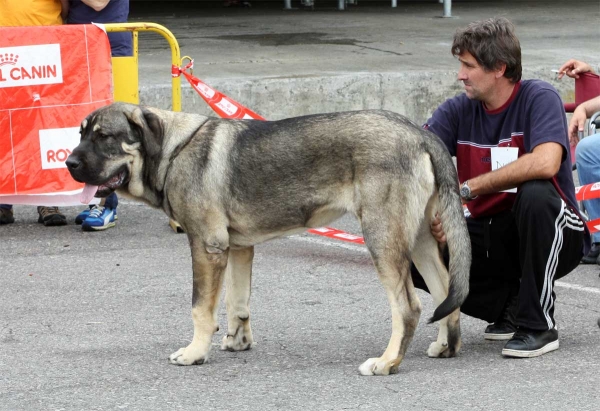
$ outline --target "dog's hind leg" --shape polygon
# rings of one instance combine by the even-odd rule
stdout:
[[[208,243],[199,238],[188,235],[192,252],[193,274],[192,315],[194,330],[192,342],[186,347],[180,349],[169,357],[171,363],[181,365],[201,364],[207,361],[211,345],[212,336],[218,328],[216,315],[219,301],[223,275],[227,265],[229,250],[226,246],[211,242]]]
[[[421,310],[421,304],[410,278],[410,261],[407,259],[403,261],[396,261],[374,257],[380,279],[386,291],[391,308],[392,320],[392,334],[385,352],[378,358],[370,358],[359,367],[361,375],[386,375],[397,372],[400,364],[413,337],[418,324]]]
[[[359,367],[359,372],[363,375],[387,375],[391,373],[396,373],[416,330],[421,312],[421,304],[414,288],[410,275],[410,250],[416,236],[418,224],[410,224],[410,219],[413,214],[408,207],[401,211],[408,218],[397,218],[398,210],[389,210],[389,215],[382,215],[379,208],[370,218],[366,218],[363,212],[362,225],[366,244],[370,252],[380,280],[384,287],[391,307],[392,323],[392,334],[385,352],[378,358],[370,358]]]
[[[421,227],[412,255],[412,259],[417,269],[423,278],[437,306],[447,297],[449,286],[449,274],[443,262],[442,256],[437,242],[431,233],[430,229],[430,225],[431,218],[427,217]],[[460,310],[457,309],[448,316],[439,321],[439,329],[437,341],[431,343],[427,352],[429,357],[454,357],[459,350],[461,345],[460,320]],[[430,206],[425,214],[433,216]]]
[[[225,275],[226,294],[225,298],[228,321],[228,330],[227,335],[223,337],[221,349],[231,351],[240,351],[250,349],[253,344],[253,338],[251,329],[249,303],[251,291],[252,262],[254,254],[254,247],[250,247],[239,250],[230,250],[228,265]]]

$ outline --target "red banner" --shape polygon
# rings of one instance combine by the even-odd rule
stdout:
[[[63,200],[66,194],[79,193],[83,186],[72,179],[64,163],[71,151],[80,141],[79,130],[81,121],[92,111],[113,101],[110,45],[105,31],[94,25],[63,25],[36,27],[0,27],[0,203],[51,204],[55,202],[47,199],[48,195],[58,194]],[[73,195],[73,201],[69,204],[78,204],[77,195]]]

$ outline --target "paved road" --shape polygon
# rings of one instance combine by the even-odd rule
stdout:
[[[220,352],[217,345],[226,329],[225,308],[219,309],[220,332],[212,339],[215,344],[209,364],[182,368],[168,364],[167,355],[188,343],[193,333],[190,312],[191,290],[191,259],[185,235],[172,233],[163,214],[138,203],[122,202],[117,227],[106,232],[85,233],[72,223],[79,208],[64,208],[71,222],[67,227],[48,228],[38,224],[34,206],[15,207],[17,223],[0,227],[0,410],[280,410],[402,409],[597,410],[600,330],[595,323],[600,314],[600,267],[580,266],[557,286],[557,315],[561,349],[537,359],[516,360],[501,357],[502,343],[483,341],[484,322],[463,316],[463,348],[457,359],[427,359],[426,349],[436,335],[436,327],[424,323],[433,310],[429,295],[420,294],[424,306],[421,324],[397,375],[386,377],[360,377],[356,368],[367,358],[380,355],[389,339],[391,324],[388,304],[365,248],[311,235],[293,236],[256,247],[252,303],[253,329],[257,344],[253,350],[240,353]],[[359,234],[357,223],[346,217],[335,226]]]

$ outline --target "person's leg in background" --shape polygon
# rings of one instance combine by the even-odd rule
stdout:
[[[77,216],[76,221],[81,219],[82,229],[85,231],[101,231],[116,225],[115,220],[117,220],[117,214],[118,198],[115,192],[114,192],[101,201],[99,205],[92,206],[89,210],[85,210]],[[87,216],[85,215],[87,211]]]
[[[14,223],[14,217],[12,207],[12,205],[6,204],[0,204],[0,225],[9,224]]]
[[[66,217],[59,211],[58,207],[40,206],[37,207],[38,215],[38,222],[43,224],[46,226],[59,226],[67,224]],[[0,225],[14,223],[13,206],[8,204],[0,204]]]
[[[600,182],[600,134],[594,134],[583,139],[576,145],[576,162],[579,179],[581,185],[585,185]],[[592,234],[592,248],[588,254],[582,258],[581,262],[585,264],[592,264],[596,263],[600,264],[600,232]],[[594,220],[600,218],[600,199],[584,200],[584,205],[590,220]]]

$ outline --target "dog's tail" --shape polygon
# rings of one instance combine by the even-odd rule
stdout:
[[[429,320],[429,324],[445,317],[461,306],[469,293],[469,277],[471,261],[471,252],[470,239],[460,199],[457,173],[451,158],[441,140],[434,134],[424,130],[425,134],[424,139],[425,150],[429,153],[432,163],[439,196],[439,211],[447,241],[450,259],[449,264],[449,290],[447,298],[435,309],[433,316]]]

